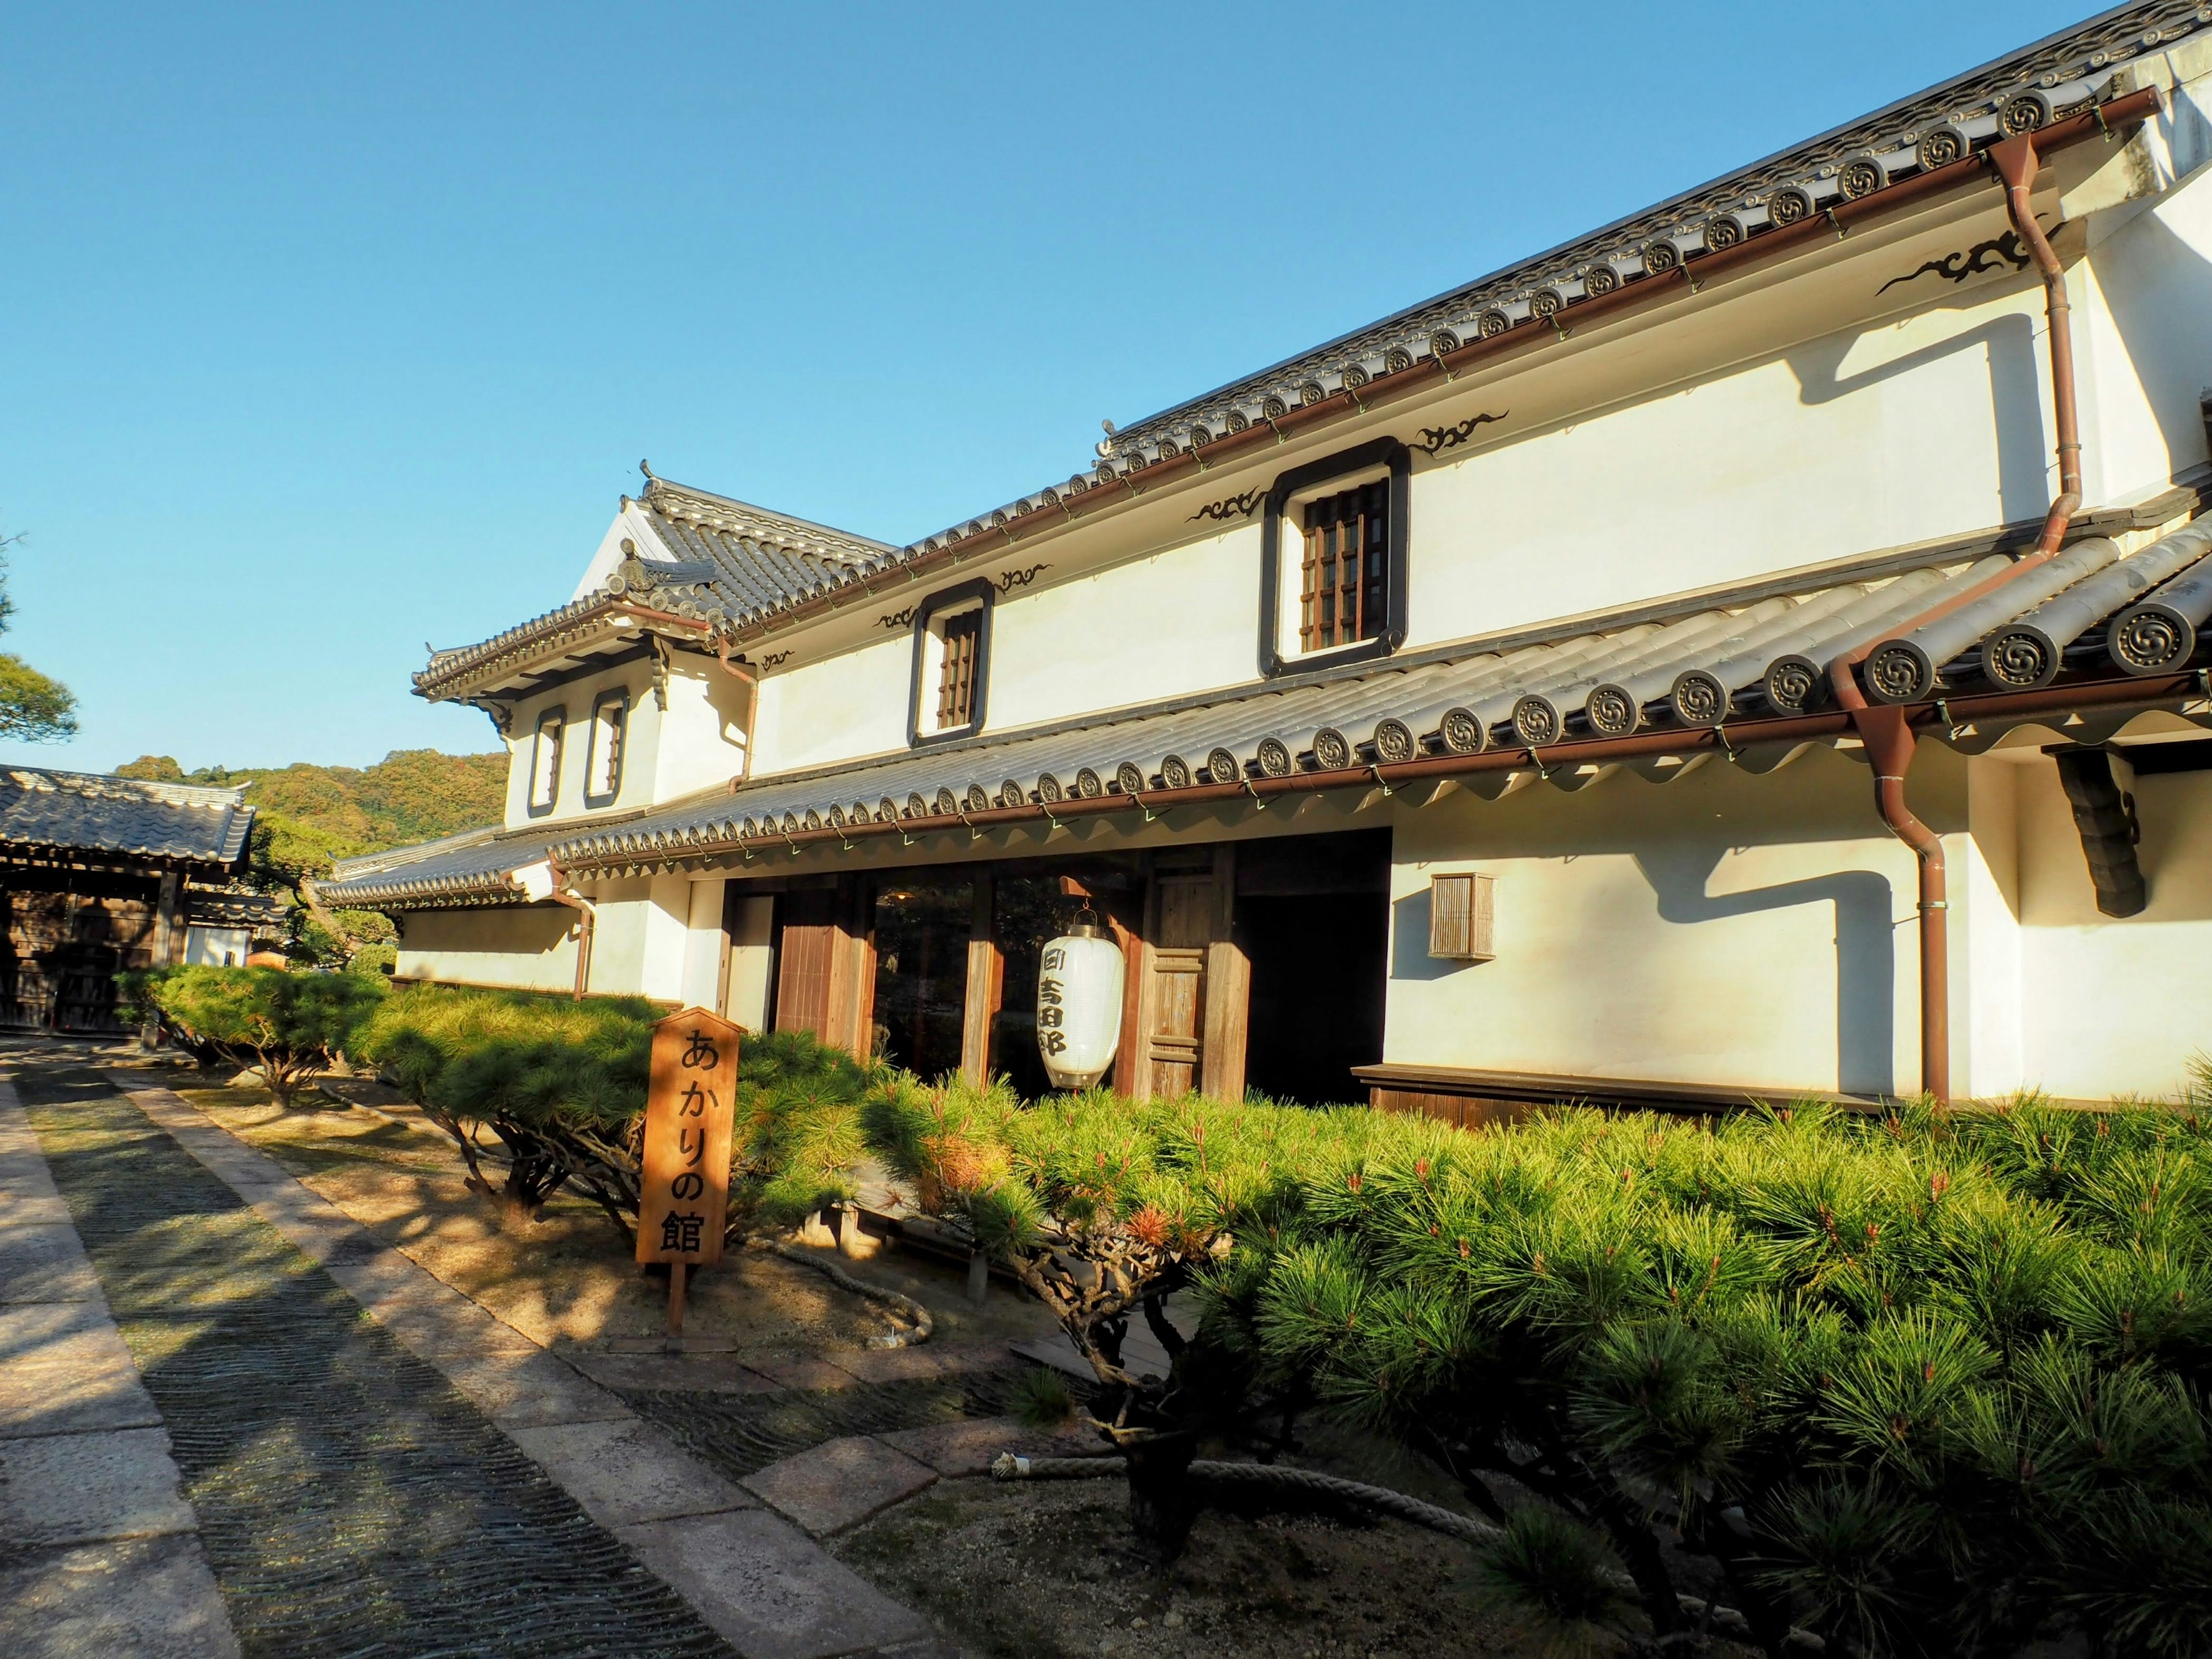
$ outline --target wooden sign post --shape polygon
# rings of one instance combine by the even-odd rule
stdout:
[[[636,1260],[641,1264],[664,1262],[671,1266],[667,1334],[672,1348],[681,1341],[687,1269],[716,1264],[721,1260],[731,1159],[740,1028],[696,1006],[655,1023],[643,1141]]]

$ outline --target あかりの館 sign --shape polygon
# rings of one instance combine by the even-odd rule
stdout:
[[[740,1028],[695,1006],[657,1022],[653,1029],[643,1143],[635,1260],[640,1263],[715,1264],[721,1259],[730,1168]]]

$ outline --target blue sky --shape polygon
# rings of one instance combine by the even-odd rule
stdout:
[[[0,12],[0,528],[27,536],[11,553],[15,650],[78,692],[83,732],[70,745],[0,745],[0,758],[103,770],[147,750],[198,764],[369,763],[393,747],[493,748],[483,715],[421,703],[407,689],[424,646],[470,642],[565,600],[642,456],[663,476],[902,544],[1066,474],[1085,462],[1102,416],[1126,422],[1971,67],[2087,14],[2037,0],[1964,8],[1866,0],[1855,8],[1585,5],[1556,27],[1522,7],[561,6],[30,7]]]

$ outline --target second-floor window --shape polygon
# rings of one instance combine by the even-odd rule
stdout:
[[[527,803],[531,813],[550,811],[557,801],[562,737],[566,714],[558,709],[542,714],[534,731]]]
[[[969,735],[980,730],[984,721],[988,693],[994,589],[988,578],[931,594],[919,607],[914,623],[915,651],[908,737],[915,743]]]
[[[1384,478],[1309,502],[1304,508],[1304,545],[1302,575],[1300,648],[1308,652],[1353,644],[1381,635],[1388,617],[1389,480]]]
[[[587,805],[599,805],[611,802],[619,790],[627,738],[628,693],[618,691],[602,696],[594,706],[586,768],[585,798]]]
[[[967,726],[972,723],[979,665],[982,615],[981,607],[946,618],[942,629],[935,729],[940,731]]]

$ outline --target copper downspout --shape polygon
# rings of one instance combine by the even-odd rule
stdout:
[[[2040,164],[2032,134],[2023,134],[1993,145],[1985,154],[2004,184],[2008,217],[2044,281],[2060,486],[2034,548],[2007,569],[1891,629],[1831,662],[1831,687],[1863,742],[1874,771],[1877,808],[1885,823],[1915,854],[1917,866],[1922,1092],[1941,1102],[1950,1097],[1947,866],[1941,838],[1913,814],[1905,800],[1905,781],[1917,751],[1917,738],[1905,707],[1869,705],[1858,683],[1856,670],[1876,648],[1983,597],[2055,556],[2082,495],[2069,301],[2064,271],[2034,216],[2030,196]]]
[[[550,898],[580,913],[577,957],[572,1000],[581,1002],[586,994],[595,928],[596,906],[568,889],[568,877],[557,863],[548,860],[553,880]]]

